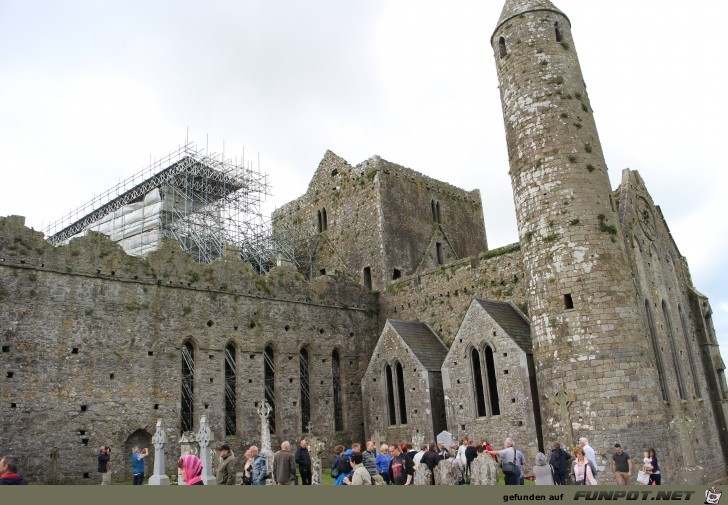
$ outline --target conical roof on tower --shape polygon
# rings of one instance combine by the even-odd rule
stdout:
[[[497,24],[495,31],[496,31],[505,23],[509,20],[517,16],[527,12],[538,11],[550,11],[558,13],[562,15],[570,22],[567,16],[560,10],[549,0],[506,0],[503,10]]]

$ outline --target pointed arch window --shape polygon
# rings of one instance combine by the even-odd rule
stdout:
[[[673,367],[674,365],[677,380],[680,399],[686,399],[686,395],[680,367],[680,362],[677,348],[675,340],[674,333],[668,306],[664,299],[662,302],[662,307],[666,328],[667,334],[671,349],[673,358]]]
[[[662,394],[663,400],[668,401],[670,399],[665,377],[664,365],[662,359],[661,351],[657,337],[654,319],[649,299],[644,301],[648,319],[648,323],[652,345],[655,352],[656,362],[660,386]]]
[[[396,369],[399,409],[400,424],[407,424],[407,413],[406,406],[405,389],[403,368],[401,364],[397,361]]]
[[[683,309],[679,303],[678,308],[679,316],[684,337],[690,365],[690,368],[695,394],[697,398],[701,398],[701,392],[697,375],[698,369],[696,365],[692,348],[689,336],[688,327]]]
[[[308,428],[310,421],[310,412],[309,365],[310,362],[308,352],[306,348],[302,348],[299,353],[300,375],[300,394],[301,416],[301,426],[303,432],[308,432]]]
[[[187,341],[182,345],[182,355],[181,372],[182,376],[181,387],[181,432],[193,431],[194,397],[194,348],[191,342]]]
[[[237,407],[236,388],[236,350],[234,344],[228,344],[225,349],[225,364],[224,368],[225,378],[225,436],[234,436],[236,433]]]
[[[388,415],[389,425],[396,425],[396,411],[394,394],[393,379],[392,369],[390,365],[386,363],[385,367],[385,371],[386,389],[387,399]]]
[[[506,42],[504,37],[500,37],[499,40],[499,54],[501,58],[504,58],[508,53],[507,54]]]
[[[335,349],[332,353],[332,365],[333,387],[334,419],[335,431],[340,431],[344,429],[343,416],[343,412],[341,400],[341,387],[340,364],[339,352]]]
[[[275,376],[275,358],[273,349],[269,346],[267,346],[264,351],[264,383],[265,387],[264,396],[265,400],[271,407],[269,422],[270,432],[275,434],[276,426]]]
[[[481,366],[480,354],[476,348],[471,349],[471,362],[473,383],[477,418],[486,416],[485,390],[483,384],[483,378]]]
[[[485,349],[485,358],[488,387],[488,397],[491,415],[500,415],[499,399],[496,374],[494,362],[494,354],[492,348],[488,345]]]

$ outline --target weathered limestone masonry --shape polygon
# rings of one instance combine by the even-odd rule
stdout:
[[[382,312],[392,318],[427,322],[438,334],[448,346],[450,346],[474,297],[505,301],[513,301],[524,313],[528,314],[528,307],[520,248],[517,243],[489,251],[476,256],[467,258],[390,283],[381,295]]]
[[[294,269],[277,268],[260,277],[233,252],[209,265],[197,265],[173,242],[167,242],[145,259],[130,257],[107,238],[96,233],[54,249],[40,234],[24,227],[23,217],[0,218],[0,332],[2,380],[0,384],[0,448],[22,455],[24,473],[34,480],[49,482],[52,452],[59,468],[55,477],[62,482],[97,482],[96,457],[99,446],[112,444],[112,469],[123,475],[131,470],[126,441],[150,440],[157,418],[164,419],[168,430],[168,447],[175,448],[181,429],[181,347],[191,341],[194,350],[193,429],[197,431],[200,414],[207,412],[216,441],[227,440],[239,455],[248,444],[259,443],[260,425],[255,406],[263,400],[264,375],[263,354],[265,346],[273,347],[275,366],[276,431],[273,436],[274,446],[284,439],[296,440],[302,435],[299,351],[305,347],[309,353],[311,421],[327,445],[363,439],[363,425],[360,384],[379,329],[377,317],[366,310],[372,295],[359,285],[331,275],[308,282]],[[235,347],[236,435],[225,435],[225,349],[230,343]],[[334,432],[332,351],[340,354],[344,431]],[[167,460],[167,474],[173,475],[177,457],[171,451]]]
[[[675,462],[690,481],[698,481],[703,473],[701,467],[721,467],[720,451],[702,451],[698,447],[708,440],[718,441],[724,453],[728,453],[728,407],[723,363],[718,353],[712,355],[711,351],[717,350],[707,299],[693,288],[686,261],[675,244],[659,207],[655,206],[639,173],[624,169],[621,184],[616,193],[618,197],[621,227],[624,232],[624,241],[653,347],[657,351],[649,355],[661,378],[661,397],[664,401],[673,440],[678,444],[674,456]],[[706,350],[708,355],[701,357],[701,349]],[[705,414],[696,417],[697,411]]]
[[[345,269],[374,290],[381,290],[393,279],[479,253],[487,249],[479,190],[469,191],[432,179],[407,168],[386,161],[376,156],[354,167],[328,150],[312,179],[306,194],[277,210],[273,216],[274,233],[289,233],[293,230],[308,242],[309,249],[297,251],[303,261],[314,258],[308,273],[313,276]]]

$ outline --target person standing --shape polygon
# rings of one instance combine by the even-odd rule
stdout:
[[[389,478],[390,484],[397,485],[411,485],[413,482],[414,470],[414,466],[411,458],[408,457],[407,454],[401,452],[400,448],[395,444],[391,444],[389,447],[389,452],[391,456],[391,459],[389,463]]]
[[[281,445],[281,450],[274,455],[273,468],[273,477],[276,484],[281,485],[292,485],[295,479],[296,471],[296,464],[294,456],[290,452],[290,444],[288,441],[284,441]]]
[[[111,485],[110,462],[109,464],[111,448],[109,446],[105,446],[100,448],[99,453],[97,457],[98,463],[98,471],[101,475],[101,485]]]
[[[536,457],[533,469],[533,474],[535,478],[535,485],[554,485],[555,481],[554,472],[552,466],[547,461],[545,454],[539,452]]]
[[[362,463],[364,467],[372,477],[378,474],[376,461],[377,455],[375,445],[373,441],[368,441],[366,444],[366,450],[362,453],[363,459],[363,463]]]
[[[437,447],[434,443],[430,443],[427,451],[423,456],[421,460],[422,463],[426,464],[431,473],[430,484],[435,485],[434,475],[434,471],[440,461],[444,459],[443,455],[436,451]]]
[[[268,476],[267,469],[267,463],[265,455],[259,453],[258,447],[254,445],[249,448],[250,455],[252,459],[251,482],[252,485],[265,485]]]
[[[191,454],[181,456],[178,462],[178,467],[180,470],[180,475],[185,485],[204,485],[204,482],[202,478],[202,474],[203,466],[201,461],[198,456]]]
[[[649,448],[647,452],[648,455],[651,459],[651,468],[650,476],[649,485],[661,485],[661,474],[658,463],[655,450],[654,448]]]
[[[311,485],[312,476],[311,469],[311,460],[309,451],[307,447],[307,441],[303,438],[300,442],[295,454],[295,462],[300,472],[302,485]]]
[[[594,478],[598,480],[598,469],[596,459],[596,455],[594,449],[590,446],[587,438],[583,437],[579,439],[579,446],[583,449],[585,457],[589,461],[591,465]]]
[[[370,474],[364,467],[362,463],[363,461],[363,454],[355,451],[349,458],[353,471],[350,477],[344,478],[344,484],[349,485],[372,485],[372,480]]]
[[[617,484],[628,485],[630,481],[633,463],[629,455],[623,451],[620,444],[616,442],[615,447],[615,453],[612,458],[612,470]]]
[[[382,444],[380,448],[380,454],[376,455],[376,460],[377,472],[382,478],[386,484],[390,484],[389,475],[389,464],[391,457],[388,453],[388,448],[387,444]]]
[[[217,484],[228,485],[234,485],[236,473],[235,468],[236,460],[231,451],[229,445],[224,444],[219,447],[220,460],[216,472],[216,476]]]
[[[137,446],[136,446],[132,448],[132,454],[131,458],[133,478],[133,485],[142,485],[144,480],[145,466],[144,458],[149,455],[148,449],[144,448],[141,452]]]
[[[499,456],[501,463],[501,467],[509,467],[513,464],[513,471],[505,472],[504,470],[505,481],[505,485],[518,485],[519,481],[519,473],[517,452],[514,446],[512,439],[509,437],[504,440],[504,449],[497,451],[485,451],[490,454]]]
[[[553,469],[554,477],[554,485],[566,485],[567,463],[572,457],[568,452],[561,448],[559,441],[553,443],[550,459],[550,464]]]
[[[592,468],[591,464],[585,455],[585,451],[581,447],[577,447],[574,451],[575,460],[572,466],[572,471],[571,471],[573,483],[576,485],[596,485],[597,481],[593,474]]]
[[[19,474],[19,467],[18,463],[19,461],[17,457],[12,455],[8,455],[0,459],[0,485],[28,485],[27,481]]]

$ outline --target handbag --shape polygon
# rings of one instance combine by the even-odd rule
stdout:
[[[646,486],[649,482],[650,477],[648,473],[642,470],[641,469],[638,473],[637,482]]]
[[[516,457],[517,457],[515,448],[513,448],[514,452],[514,458],[513,462],[506,462],[502,463],[502,470],[504,474],[512,474],[516,473]]]

